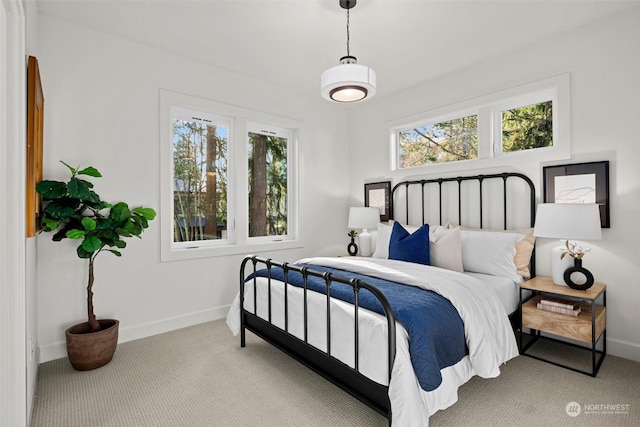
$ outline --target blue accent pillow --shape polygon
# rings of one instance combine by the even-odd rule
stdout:
[[[394,222],[389,245],[389,259],[399,260],[416,263],[430,265],[429,238],[429,224],[424,224],[413,233],[409,233],[399,222]]]

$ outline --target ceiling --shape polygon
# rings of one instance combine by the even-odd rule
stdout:
[[[39,13],[47,15],[146,45],[195,59],[253,78],[319,97],[320,74],[346,54],[346,13],[336,0],[37,0]],[[379,96],[384,96],[550,36],[590,23],[639,5],[640,1],[516,0],[491,1],[427,0],[359,0],[350,14],[351,52],[359,62],[376,69]]]

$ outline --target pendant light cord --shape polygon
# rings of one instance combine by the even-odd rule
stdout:
[[[346,15],[346,20],[347,26],[346,24],[347,44],[347,56],[350,56],[350,33],[349,29],[350,23],[350,16],[349,12],[350,10],[351,9],[347,8]]]

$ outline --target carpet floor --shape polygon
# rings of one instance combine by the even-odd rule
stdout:
[[[238,337],[232,336],[223,320],[211,322],[138,340],[120,344],[111,363],[97,370],[82,372],[74,371],[66,358],[48,362],[39,366],[31,427],[82,427],[277,426],[387,426],[386,419],[334,385],[252,334],[247,333],[247,347],[240,349]],[[596,378],[581,374],[521,355],[503,366],[499,378],[492,379],[474,378],[459,389],[459,401],[448,409],[435,413],[430,420],[430,426],[640,426],[640,363],[608,355]],[[535,350],[543,354],[554,354],[568,362],[585,358],[583,353],[541,342]]]

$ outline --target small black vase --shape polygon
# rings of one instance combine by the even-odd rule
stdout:
[[[567,269],[564,274],[564,278],[565,282],[570,288],[578,290],[586,290],[590,288],[594,283],[594,277],[590,271],[582,267],[582,259],[574,259],[574,266]],[[575,273],[582,274],[585,278],[585,281],[582,283],[576,283],[572,281],[571,275]]]
[[[358,251],[358,247],[355,242],[354,237],[351,237],[351,241],[348,245],[348,251],[349,255],[353,256],[357,255]]]

